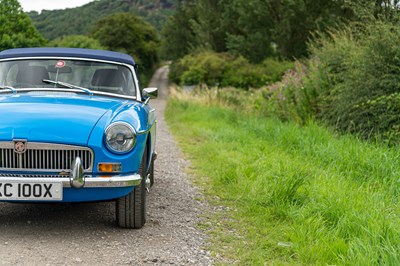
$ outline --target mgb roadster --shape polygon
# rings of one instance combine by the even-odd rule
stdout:
[[[140,89],[137,64],[131,56],[117,52],[83,49],[61,48],[24,48],[7,50],[0,52],[0,201],[36,203],[51,202],[84,202],[115,201],[117,225],[124,228],[141,228],[146,222],[146,195],[154,180],[154,172],[156,129],[156,119],[154,111],[149,105],[149,99],[157,96],[157,88]]]

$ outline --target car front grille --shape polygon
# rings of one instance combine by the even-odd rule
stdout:
[[[0,142],[0,170],[21,171],[34,171],[57,172],[70,172],[72,162],[76,157],[80,157],[85,172],[89,172],[92,171],[93,161],[93,153],[91,149],[86,147],[56,144],[25,142],[25,151],[22,153],[17,153],[14,148],[15,142]]]

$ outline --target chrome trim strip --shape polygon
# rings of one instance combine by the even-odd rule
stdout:
[[[57,178],[57,179],[69,177],[69,175],[63,174],[36,174],[26,173],[22,174],[10,173],[0,173],[0,181],[2,177],[3,178],[43,178]],[[84,175],[87,177],[91,177],[91,175]]]
[[[146,133],[150,132],[154,125],[156,125],[156,121],[154,121],[148,129],[144,130],[137,131],[136,134],[139,135],[148,134]]]
[[[83,187],[88,188],[88,187],[95,188],[110,188],[123,187],[136,186],[140,185],[142,178],[139,174],[127,174],[123,175],[118,175],[110,177],[92,176],[88,175],[84,176],[84,183],[85,183]],[[64,188],[70,188],[71,186],[70,178],[66,177],[58,178],[60,177],[44,178],[33,178],[25,177],[21,174],[22,177],[10,178],[9,176],[0,174],[0,182],[25,182],[29,183],[36,182],[62,182]]]
[[[104,92],[91,90],[91,95],[90,95],[86,92],[82,90],[69,88],[23,88],[19,89],[16,89],[16,92],[37,92],[41,91],[46,92],[67,92],[72,93],[70,92],[81,94],[89,95],[89,96],[93,95],[100,96],[105,96],[117,98],[133,100],[137,100],[138,99],[134,96],[129,96],[123,95]],[[6,91],[0,90],[0,94],[3,94],[10,93],[10,91]]]
[[[2,86],[4,85],[0,86],[0,89],[3,90],[8,90],[12,92],[12,93],[16,93],[17,92],[13,87],[9,86]]]
[[[54,150],[60,149],[65,150],[79,150],[86,149],[84,150],[89,150],[91,149],[83,146],[68,145],[53,143],[32,142],[27,142],[27,148],[30,149]],[[0,148],[13,148],[13,141],[0,141]],[[17,139],[14,141],[20,141],[22,140]]]
[[[150,131],[150,129],[146,129],[148,130],[137,131],[137,135],[141,135],[146,134]]]

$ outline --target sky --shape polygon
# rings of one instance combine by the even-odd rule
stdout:
[[[49,10],[70,8],[80,6],[90,2],[94,0],[18,0],[20,3],[22,7],[25,12],[32,11],[34,10],[39,12],[43,9]]]

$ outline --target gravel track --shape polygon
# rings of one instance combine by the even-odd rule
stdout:
[[[158,157],[155,168],[155,185],[148,196],[147,223],[141,230],[133,230],[119,229],[115,223],[115,203],[55,204],[18,204],[0,203],[0,265],[212,265],[208,251],[202,250],[205,243],[205,236],[196,226],[199,221],[199,216],[205,207],[202,202],[195,200],[199,195],[196,189],[192,187],[184,170],[188,166],[188,162],[182,159],[181,154],[167,128],[163,116],[167,95],[167,81],[168,67],[158,69],[152,80],[151,85],[160,88],[159,99],[151,101],[151,105],[155,108],[158,118],[157,128],[158,132],[157,145]]]

